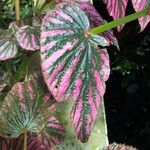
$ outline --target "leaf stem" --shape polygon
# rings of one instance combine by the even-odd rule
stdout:
[[[116,20],[105,24],[94,28],[89,31],[94,34],[98,34],[102,32],[106,31],[119,26],[120,25],[124,24],[137,19],[144,16],[148,15],[149,9],[150,9],[149,7],[143,10],[144,11],[137,12],[133,14],[127,16]]]
[[[16,17],[16,21],[19,21],[20,19],[20,0],[15,0],[15,9]]]
[[[25,127],[24,134],[24,141],[23,150],[27,150],[27,129]]]

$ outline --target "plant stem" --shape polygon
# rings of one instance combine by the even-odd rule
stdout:
[[[20,19],[20,0],[15,0],[15,9],[16,17],[16,21],[19,21]]]
[[[25,129],[24,132],[24,141],[23,150],[27,150],[27,129]]]
[[[124,24],[137,19],[144,16],[148,15],[148,12],[149,8],[144,9],[143,11],[137,12],[133,14],[127,16],[111,22],[105,24],[94,28],[89,31],[94,34],[98,34],[102,32],[106,31],[119,26],[120,25]]]

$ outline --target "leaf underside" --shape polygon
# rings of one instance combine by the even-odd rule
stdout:
[[[105,49],[99,49],[97,45],[106,46],[109,44],[103,37],[94,35],[90,35],[87,33],[90,27],[89,21],[87,17],[83,11],[73,3],[72,4],[66,3],[62,3],[52,11],[45,16],[43,20],[42,26],[41,41],[41,49],[42,69],[44,78],[50,91],[54,97],[58,101],[62,101],[68,99],[71,95],[73,99],[73,106],[71,116],[71,120],[78,137],[82,142],[86,142],[91,132],[91,129],[95,121],[97,116],[100,103],[105,91],[105,83],[104,81],[108,79],[109,73],[109,60],[107,52]]]
[[[39,35],[40,37],[40,29],[37,25],[37,27],[28,26],[24,26],[20,28],[19,29],[16,34],[16,37],[18,42],[21,47],[27,50],[33,50],[31,51],[38,50],[40,49]]]

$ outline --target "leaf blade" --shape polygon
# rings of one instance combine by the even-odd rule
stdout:
[[[67,100],[72,95],[74,106],[72,110],[71,116],[72,123],[79,138],[83,142],[87,142],[89,136],[94,123],[97,117],[98,113],[98,109],[105,91],[105,81],[109,75],[109,61],[107,56],[100,56],[98,52],[103,53],[104,51],[98,48],[98,45],[106,46],[109,45],[105,38],[89,34],[88,31],[90,27],[90,24],[86,15],[76,4],[62,3],[55,9],[45,16],[43,20],[42,30],[41,37],[41,53],[42,65],[41,63],[44,78],[50,91],[56,100],[60,102],[60,101]],[[100,76],[100,69],[104,70],[106,77]],[[100,66],[104,63],[108,67],[107,69]],[[80,103],[83,109],[77,107]],[[104,55],[108,53],[105,51]],[[74,117],[73,113],[74,115],[80,118]],[[92,91],[92,94],[88,94]],[[95,111],[90,111],[93,109]],[[79,124],[75,123],[79,122]]]

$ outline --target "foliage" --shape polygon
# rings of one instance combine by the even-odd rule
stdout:
[[[87,142],[99,112],[100,105],[102,101],[105,91],[105,82],[109,78],[110,70],[108,53],[106,48],[111,45],[114,45],[118,47],[118,42],[112,30],[106,31],[97,35],[91,33],[91,28],[93,28],[106,23],[100,15],[88,0],[72,0],[46,1],[38,1],[34,0],[33,2],[22,1],[21,5],[25,5],[25,7],[21,7],[20,15],[22,19],[31,18],[27,20],[22,20],[10,24],[9,29],[5,30],[0,30],[0,61],[14,62],[18,54],[21,54],[21,59],[15,64],[16,70],[10,69],[11,78],[9,80],[13,79],[13,81],[7,90],[8,95],[4,99],[0,110],[1,122],[0,127],[1,125],[0,135],[6,138],[11,137],[9,138],[19,137],[18,139],[22,144],[22,134],[28,135],[28,141],[39,141],[46,146],[49,147],[60,142],[60,140],[53,136],[58,134],[62,138],[63,128],[56,118],[50,116],[52,110],[48,107],[49,102],[43,100],[45,92],[41,93],[41,89],[45,88],[43,81],[40,87],[37,80],[30,80],[29,76],[37,71],[43,74],[44,80],[49,90],[58,103],[69,99],[72,100],[71,121],[77,135],[81,142]],[[108,0],[103,0],[109,13],[115,20],[125,16],[126,7],[129,1],[125,0],[116,0],[112,1]],[[132,3],[135,11],[140,11],[149,6],[146,0],[142,0],[138,3],[132,0]],[[142,32],[150,20],[150,16],[146,16],[138,19]],[[121,63],[125,71],[134,66],[134,63],[127,60],[122,60]],[[2,3],[0,9],[7,12],[14,9],[14,1],[10,1],[7,9],[3,10],[4,3]],[[34,58],[38,58],[35,65],[40,63],[41,69],[33,69],[34,64],[34,59],[29,63],[30,60],[28,56]],[[7,143],[17,142],[13,138],[12,141],[6,140],[2,143],[2,147],[6,147]],[[1,91],[5,90],[6,83],[2,81]],[[9,20],[14,20],[14,13],[13,13]],[[124,25],[117,27],[120,32]],[[56,2],[60,3],[55,8]],[[51,11],[47,13],[48,9],[52,9]],[[40,54],[40,59],[38,57],[36,54]],[[121,69],[116,67],[114,70]],[[19,52],[21,48],[23,51]],[[4,16],[1,17],[5,20]],[[26,131],[30,132],[29,135]]]
[[[56,109],[54,109],[55,101],[51,100],[50,101],[51,95],[47,94],[45,96],[43,85],[41,85],[41,79],[35,75],[27,81],[25,82],[20,82],[14,85],[12,89],[5,98],[1,105],[1,109],[0,114],[1,118],[0,125],[0,134],[2,137],[9,138],[16,138],[23,134],[28,134],[25,131],[32,134],[33,135],[32,139],[33,141],[32,143],[41,142],[40,146],[42,147],[48,148],[60,142],[64,128],[58,121],[55,117],[52,116],[52,112]],[[5,146],[5,144],[7,142],[6,147],[12,147],[16,145],[12,144],[6,140],[7,141],[2,144],[2,150]],[[21,137],[17,139],[21,141],[17,143],[21,143],[17,147],[21,148],[22,146],[21,142],[22,138]],[[12,139],[12,142],[15,142],[16,139]],[[31,137],[29,134],[29,139],[30,141]]]
[[[106,5],[107,5],[107,9],[109,13],[114,19],[118,19],[125,16],[125,13],[128,2],[128,0],[103,0]],[[149,1],[147,0],[142,0],[138,1],[136,0],[132,0],[133,8],[134,6],[135,11],[137,11],[137,12],[142,10],[147,7],[148,7]],[[141,30],[142,32],[150,21],[150,16],[147,16],[139,18],[139,23],[141,27]],[[123,27],[124,26],[119,26],[118,28],[119,32]]]
[[[136,150],[136,148],[133,148],[133,147],[122,144],[112,143],[114,144],[111,144],[107,147],[103,149],[106,150],[113,150],[111,149],[120,150]]]
[[[105,46],[109,45],[103,37],[94,35],[87,35],[90,34],[85,32],[89,30],[89,22],[83,11],[81,10],[73,4],[63,4],[56,8],[53,12],[46,15],[43,20],[41,38],[41,49],[42,69],[44,77],[50,91],[53,95],[56,100],[61,101],[68,99],[71,95],[73,98],[74,104],[71,115],[71,119],[74,127],[77,133],[79,139],[83,142],[87,141],[91,131],[91,127],[95,121],[98,114],[98,109],[105,91],[105,85],[104,81],[108,79],[109,73],[109,63],[107,51],[102,49],[98,49],[98,45]],[[72,16],[69,15],[71,10]],[[100,69],[102,71],[99,73]]]

